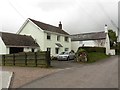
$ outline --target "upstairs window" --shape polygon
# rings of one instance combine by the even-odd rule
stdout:
[[[47,39],[50,40],[51,39],[51,35],[47,33]]]
[[[65,37],[65,41],[68,42],[69,42],[69,38],[67,37]]]
[[[57,35],[57,41],[60,41],[60,35]]]

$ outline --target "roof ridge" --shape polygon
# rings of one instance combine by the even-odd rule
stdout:
[[[29,18],[28,19],[36,21],[47,25],[52,26],[58,28],[59,28],[59,27],[46,23],[33,19]],[[61,28],[61,30],[62,30],[62,29]]]
[[[102,32],[95,32],[83,33],[77,34],[73,34],[70,36],[75,35],[81,35],[92,34],[100,33],[104,33],[104,31],[100,31]]]
[[[14,33],[6,32],[1,32],[0,30],[0,33],[6,34],[10,34],[20,36],[24,36],[31,37],[31,34],[30,36],[28,35],[23,35]]]

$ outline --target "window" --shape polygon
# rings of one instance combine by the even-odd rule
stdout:
[[[69,49],[70,48],[65,48],[65,51],[68,51]]]
[[[68,37],[67,37],[65,37],[65,41],[67,41],[68,43],[69,39]]]
[[[57,41],[60,41],[60,35],[57,35]]]
[[[58,54],[59,52],[59,48],[55,48],[55,53]]]
[[[46,48],[48,49],[46,50],[51,52],[51,48]]]
[[[34,48],[32,48],[32,52],[34,52]]]
[[[50,40],[51,39],[51,35],[49,34],[47,34],[47,39]]]

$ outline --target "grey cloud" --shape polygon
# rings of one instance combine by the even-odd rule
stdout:
[[[46,0],[42,2],[38,2],[35,6],[40,8],[44,11],[51,11],[56,10],[63,9],[71,7],[74,3],[75,0],[70,0],[66,2],[65,0],[65,2],[61,0],[59,1],[55,0],[57,1],[53,0],[48,1],[50,0],[46,1]]]

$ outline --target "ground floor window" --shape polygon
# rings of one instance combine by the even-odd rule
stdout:
[[[59,52],[59,48],[55,48],[55,53],[58,54]]]
[[[69,51],[69,48],[65,48],[65,51]]]
[[[51,48],[46,48],[48,49],[46,50],[51,52]]]

